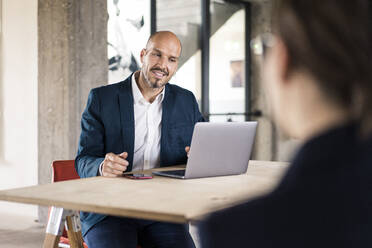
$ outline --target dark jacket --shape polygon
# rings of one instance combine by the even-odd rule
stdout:
[[[93,177],[98,175],[99,166],[104,159],[106,153],[113,153],[117,154],[127,151],[129,165],[127,171],[131,171],[132,167],[134,150],[134,108],[132,92],[131,76],[124,81],[119,83],[92,89],[89,95],[86,108],[82,115],[81,126],[81,133],[77,156],[75,160],[75,166],[80,178]],[[185,147],[190,145],[193,131],[195,123],[204,120],[198,109],[198,105],[194,96],[190,91],[181,88],[175,85],[166,84],[165,89],[165,95],[162,104],[162,118],[161,141],[160,162],[161,166],[167,166],[179,164],[185,164],[187,159]],[[106,216],[98,214],[81,212],[81,218],[83,235],[95,224]]]
[[[352,124],[331,130],[309,141],[301,148],[279,186],[270,194],[226,210],[214,213],[200,225],[201,244],[203,248],[236,247],[297,247],[372,247],[372,139],[361,141],[358,137],[356,126]]]

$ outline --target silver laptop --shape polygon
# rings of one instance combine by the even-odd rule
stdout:
[[[153,174],[185,179],[194,178],[221,176],[241,174],[247,172],[248,163],[250,158],[256,132],[257,122],[230,122],[226,123],[197,123],[194,129],[187,165],[185,170],[179,170],[158,172],[153,172]]]

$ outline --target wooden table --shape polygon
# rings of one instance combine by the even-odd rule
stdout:
[[[59,207],[66,209],[100,213],[104,214],[181,223],[199,220],[211,212],[228,207],[266,193],[274,188],[279,181],[288,164],[280,162],[250,161],[246,174],[230,176],[182,180],[156,176],[152,179],[138,180],[123,178],[112,178],[98,177],[74,180],[14,189],[0,191],[0,200]]]

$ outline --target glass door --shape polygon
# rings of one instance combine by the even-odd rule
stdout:
[[[211,1],[211,28],[210,47],[209,70],[209,100],[210,122],[239,121],[245,121],[245,89],[246,85],[245,74],[245,51],[246,47],[245,34],[245,6],[240,4],[231,3],[216,1]]]

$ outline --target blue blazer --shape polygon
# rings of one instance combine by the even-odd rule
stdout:
[[[132,75],[125,80],[119,83],[100,87],[91,90],[88,99],[87,105],[82,115],[81,126],[81,133],[75,165],[77,172],[81,178],[92,177],[99,175],[99,167],[106,154],[111,152],[117,154],[127,151],[129,165],[127,171],[131,171],[133,162],[135,129],[134,118],[134,108],[132,90]],[[165,94],[162,105],[162,121],[161,138],[160,161],[161,167],[179,164],[185,164],[187,160],[185,147],[190,145],[194,126],[196,122],[204,121],[193,93],[180,87],[168,83],[165,87]],[[84,235],[95,224],[105,218],[105,215],[91,213],[81,212],[82,231]]]

